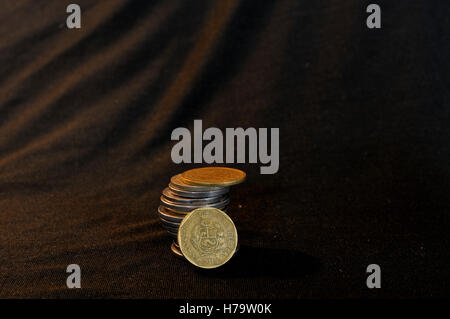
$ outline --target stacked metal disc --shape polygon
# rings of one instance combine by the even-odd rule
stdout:
[[[225,212],[229,203],[229,186],[212,186],[196,185],[191,183],[186,180],[180,174],[172,177],[167,188],[164,189],[160,198],[161,204],[158,208],[158,214],[162,222],[163,227],[173,239],[171,247],[172,252],[179,257],[183,257],[177,241],[177,235],[179,226],[184,217],[193,210],[200,207],[211,207],[218,208]]]

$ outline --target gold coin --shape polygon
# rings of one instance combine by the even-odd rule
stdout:
[[[238,169],[223,167],[203,167],[189,170],[182,173],[181,176],[183,179],[189,183],[206,186],[229,186],[238,184],[244,181],[246,177],[246,173]]]
[[[178,235],[178,242],[181,252],[188,261],[201,268],[216,268],[226,263],[234,254],[236,250],[238,240],[237,231],[233,222],[229,216],[219,209],[208,207],[202,207],[194,210],[185,217],[179,226]]]

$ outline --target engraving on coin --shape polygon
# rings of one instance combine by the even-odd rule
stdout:
[[[244,181],[247,175],[242,171],[237,169],[225,167],[205,167],[201,168],[193,169],[183,172],[180,177],[188,183],[194,184],[210,186],[229,186],[238,184]]]
[[[180,225],[178,232],[178,242],[183,255],[193,264],[202,268],[216,268],[226,263],[233,255],[236,250],[237,244],[237,232],[233,222],[228,215],[218,209],[209,207],[195,209],[186,216]]]

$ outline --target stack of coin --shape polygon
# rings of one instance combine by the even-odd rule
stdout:
[[[177,238],[179,227],[185,216],[195,209],[205,207],[216,208],[226,212],[229,201],[229,192],[230,186],[240,183],[245,180],[245,173],[236,169],[221,167],[205,167],[203,168],[189,170],[172,177],[167,188],[164,189],[160,198],[161,204],[158,208],[158,214],[161,220],[163,227],[174,240],[171,246],[172,252],[178,256],[183,257]]]
[[[210,207],[202,207],[194,210],[183,219],[178,232],[178,243],[183,256],[191,263],[198,267],[208,269],[219,267],[226,263],[235,253],[238,248],[238,238],[237,231],[233,222],[229,216],[224,212],[218,209]]]

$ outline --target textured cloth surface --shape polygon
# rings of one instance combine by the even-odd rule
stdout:
[[[1,0],[0,11],[0,297],[275,298],[370,297],[435,297],[448,295],[450,180],[449,76],[450,14],[448,1],[378,1],[382,8],[382,29],[370,31],[366,26],[366,1],[190,1],[77,0],[82,9],[82,29],[70,30],[65,27],[67,1]],[[193,127],[193,119],[203,119],[203,127],[280,127],[280,171],[274,175],[260,175],[259,164],[231,165],[246,171],[249,179],[232,190],[229,213],[238,228],[241,250],[225,267],[205,272],[171,255],[170,240],[160,225],[156,211],[160,194],[172,175],[199,165],[172,163],[170,134],[175,127]],[[382,267],[382,290],[366,288],[366,267],[374,262]],[[82,289],[66,289],[66,266],[75,263],[82,267]]]

